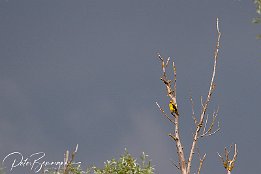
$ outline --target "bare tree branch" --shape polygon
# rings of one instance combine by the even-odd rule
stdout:
[[[203,108],[204,104],[203,103],[203,99],[202,95],[200,99],[201,103],[201,107]]]
[[[224,150],[224,154],[225,158],[223,158],[218,152],[218,155],[222,161],[224,167],[227,171],[227,174],[230,174],[234,167],[234,164],[237,158],[238,151],[237,150],[237,146],[235,143],[234,148],[234,154],[232,159],[230,161],[229,156],[229,154],[232,148],[232,144],[230,147],[229,152],[225,146]]]
[[[166,69],[170,61],[170,57],[168,57],[166,64]]]
[[[216,69],[218,56],[220,44],[220,40],[221,34],[219,30],[219,21],[217,17],[217,22],[216,22],[218,37],[217,36],[216,48],[214,54],[214,62],[212,76],[210,83],[208,94],[205,102],[202,101],[202,111],[200,115],[200,119],[195,131],[191,148],[189,155],[187,167],[187,174],[190,174],[192,160],[193,158],[195,148],[199,137],[199,133],[202,127],[208,106],[215,88],[214,79],[215,79]]]
[[[179,168],[180,164],[179,163],[179,167],[175,162],[176,161],[171,160],[173,166],[174,166],[179,170],[180,170],[180,166]]]
[[[212,135],[216,133],[220,130],[220,125],[218,121],[217,124],[217,128],[214,132],[213,129],[214,125],[216,121],[216,118],[218,114],[218,108],[216,112],[213,112],[213,116],[211,117],[213,117],[210,125],[207,131],[206,129],[208,121],[208,113],[206,116],[205,124],[203,128],[203,134],[202,132],[201,137],[211,136]]]
[[[156,101],[156,104],[166,118],[171,122],[175,124],[175,121],[168,116],[165,112]]]
[[[177,76],[176,73],[176,67],[174,62],[173,60],[173,64],[171,65],[173,65],[174,79],[174,97],[178,96],[176,94],[177,89],[176,91],[176,79],[177,81],[176,76]]]
[[[198,150],[198,154],[200,162],[199,165],[198,169],[197,174],[200,174],[201,170],[203,164],[205,159],[206,159],[206,152],[203,156],[202,158],[200,154],[199,148],[197,148]]]
[[[179,132],[179,114],[176,114],[179,112],[173,112],[172,115],[174,116],[174,120],[175,128],[174,133],[169,134],[169,135],[176,143],[177,152],[179,161],[180,167],[179,167],[182,174],[186,174],[186,162],[183,148],[180,137]],[[161,79],[165,86],[166,87],[167,95],[170,99],[175,105],[178,110],[177,104],[176,93],[176,68],[174,63],[173,61],[174,78],[174,87],[172,90],[171,82],[172,81],[167,78],[166,69],[166,67],[169,63],[169,57],[166,63],[165,64],[164,59],[158,52],[158,58],[159,58],[161,62],[163,75],[162,75]],[[171,120],[168,116],[167,118],[173,123],[172,118]],[[160,108],[159,106],[159,105],[157,106]],[[163,111],[161,109],[159,110]]]
[[[190,100],[192,108],[192,117],[194,121],[195,125],[197,125],[197,120],[195,115],[194,106],[194,102],[192,96],[190,96]]]

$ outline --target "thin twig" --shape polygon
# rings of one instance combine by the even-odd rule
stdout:
[[[169,56],[166,63],[166,67],[167,67],[170,61],[170,57]]]
[[[174,165],[179,171],[180,169],[180,167],[176,164],[174,160],[169,160],[173,163],[171,164]],[[179,165],[180,165],[180,164],[179,163]]]
[[[165,112],[160,106],[157,102],[155,102],[158,107],[166,118],[171,122],[175,124],[175,121],[168,116]]]
[[[214,132],[213,130],[214,124],[215,124],[218,113],[219,107],[216,112],[215,110],[213,113],[213,117],[210,125],[207,131],[206,130],[208,119],[208,113],[206,116],[205,124],[203,130],[203,134],[202,132],[201,137],[205,137],[210,136],[216,133],[220,130],[220,125],[218,120],[217,124],[217,128]]]
[[[173,60],[173,65],[174,79],[174,97],[178,96],[176,94],[176,79],[177,81],[176,67],[174,62]]]
[[[197,148],[198,150],[198,154],[200,162],[199,165],[198,169],[197,174],[200,174],[201,169],[203,165],[204,161],[206,158],[206,152],[203,156],[202,158],[200,154],[199,148]]]
[[[195,114],[194,106],[194,102],[192,96],[190,96],[190,100],[192,108],[192,117],[194,121],[195,125],[197,125],[197,120]]]
[[[236,161],[237,156],[238,152],[237,149],[237,145],[235,144],[234,148],[234,152],[233,161]]]
[[[178,139],[177,137],[170,133],[168,135],[175,141],[179,140]]]
[[[206,116],[205,124],[203,129],[203,133],[205,133],[208,121],[208,113]]]
[[[200,97],[201,103],[201,104],[202,109],[204,105],[203,102],[203,97],[202,96]]]

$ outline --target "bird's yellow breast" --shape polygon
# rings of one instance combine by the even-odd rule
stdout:
[[[169,108],[171,112],[174,112],[175,108],[174,110],[174,105],[171,103],[169,103]]]

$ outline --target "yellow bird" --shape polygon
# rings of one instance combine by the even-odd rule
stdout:
[[[172,101],[174,100],[170,100],[169,104],[169,108],[172,115],[175,113],[175,114],[179,116],[178,109],[177,108],[177,104]]]
[[[232,170],[234,166],[234,161],[230,160],[229,162],[228,160],[228,164],[229,164],[226,169],[230,171],[232,171]]]

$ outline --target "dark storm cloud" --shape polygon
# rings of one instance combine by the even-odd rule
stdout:
[[[160,80],[160,66],[155,54],[159,50],[165,57],[170,56],[176,60],[178,79],[178,100],[182,115],[182,134],[185,148],[190,148],[192,124],[189,96],[191,91],[198,103],[201,95],[205,97],[212,68],[212,59],[216,38],[215,18],[220,18],[220,29],[222,33],[220,54],[217,73],[217,89],[214,96],[210,112],[219,105],[222,130],[218,134],[202,141],[202,152],[208,153],[207,160],[203,172],[219,173],[224,172],[216,153],[232,143],[238,143],[239,156],[234,173],[258,173],[258,166],[261,142],[258,133],[260,129],[259,104],[261,79],[259,78],[260,70],[260,43],[255,40],[255,35],[260,33],[260,26],[251,24],[251,20],[255,15],[255,8],[252,2],[234,1],[159,1],[71,1],[67,0],[59,1],[41,0],[7,1],[1,0],[0,5],[0,112],[0,159],[12,151],[20,151],[25,154],[31,154],[43,150],[49,160],[58,160],[63,158],[63,154],[66,149],[72,149],[78,142],[79,146],[78,160],[83,162],[84,166],[95,164],[101,166],[105,160],[119,156],[126,148],[137,157],[144,151],[148,153],[159,174],[176,172],[169,159],[176,159],[175,144],[166,136],[172,128],[157,109],[155,101],[166,107],[167,100],[163,85]],[[12,173],[19,173],[18,169]]]

